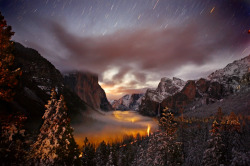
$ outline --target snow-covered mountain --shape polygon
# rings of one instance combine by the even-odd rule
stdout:
[[[225,85],[225,87],[234,91],[240,88],[239,85],[240,85],[240,81],[242,81],[242,78],[246,76],[250,71],[250,55],[246,57],[239,60],[237,60],[227,65],[225,68],[217,70],[209,75],[208,78],[209,81],[216,82],[214,81],[221,83]]]
[[[152,116],[159,115],[159,113],[163,108],[167,107],[177,112],[181,110],[193,110],[202,106],[220,101],[227,96],[236,93],[250,92],[250,55],[246,57],[229,64],[224,68],[216,71],[209,75],[206,79],[202,78],[197,80],[190,80],[186,82],[176,78],[173,78],[173,80],[167,78],[163,78],[159,84],[156,90],[148,89],[145,95],[142,99],[141,105],[139,107],[139,112],[142,114]]]
[[[111,104],[112,106],[115,110],[133,110],[137,111],[139,108],[140,103],[141,105],[142,96],[143,98],[144,94],[128,94],[124,96],[118,100],[111,101],[113,102]]]
[[[250,72],[250,67],[249,69],[250,63],[250,55],[246,57],[228,64],[225,68],[217,70],[209,75],[208,78],[208,79],[218,81],[223,81],[228,78],[236,76],[237,77],[241,77],[248,72]]]
[[[152,89],[148,89],[145,95],[146,96],[152,100],[156,102],[160,102],[166,98],[166,97],[171,96],[180,91],[181,91],[184,86],[185,86],[186,82],[178,78],[174,77],[172,79],[165,77],[163,78],[162,78],[156,89],[157,90]]]

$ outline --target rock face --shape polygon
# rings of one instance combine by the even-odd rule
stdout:
[[[67,106],[69,110],[69,114],[73,122],[78,121],[77,117],[81,117],[80,114],[86,110],[86,104],[79,97],[64,86],[63,81],[63,77],[59,71],[47,60],[40,55],[37,51],[33,49],[27,48],[18,43],[14,43],[14,52],[15,60],[14,65],[21,68],[23,73],[21,78],[19,81],[19,86],[17,90],[16,89],[16,94],[13,102],[9,103],[4,102],[0,100],[0,113],[5,114],[19,112],[24,113],[28,117],[27,124],[30,128],[39,128],[39,126],[42,121],[42,117],[44,113],[45,109],[44,105],[46,104],[50,96],[50,92],[52,88],[55,88],[58,94],[63,94],[66,101]]]
[[[64,77],[64,81],[66,86],[68,87],[74,92],[84,101],[89,104],[89,105],[95,109],[99,110],[108,111],[112,110],[112,106],[111,105],[107,99],[105,92],[98,83],[98,76],[94,74],[90,73],[74,72],[63,75],[65,76]]]
[[[132,94],[130,95],[126,95],[119,99],[120,100],[115,100],[111,103],[113,108],[113,109],[118,110],[123,110],[123,111],[127,110],[131,110],[138,111],[139,110],[139,106],[141,103],[142,97],[145,95],[143,94]]]
[[[224,85],[225,87],[226,88],[231,91],[235,91],[239,90],[239,86],[241,82],[241,79],[245,76],[250,72],[250,55],[246,57],[239,60],[237,60],[227,65],[225,68],[217,70],[209,75],[208,78],[210,80],[213,82],[218,82]]]
[[[163,78],[155,91],[149,89],[145,95],[139,108],[140,113],[145,115],[154,116],[159,115],[162,109],[166,107],[171,108],[175,113],[179,113],[180,111],[189,110],[195,109],[204,105],[216,102],[233,93],[242,90],[246,91],[250,89],[250,73],[250,56],[249,56],[229,64],[223,69],[218,70],[209,75],[207,79],[202,78],[198,80],[191,80],[186,82],[182,81],[178,81],[178,85],[176,82],[169,79]],[[177,85],[178,89],[174,87]]]
[[[156,90],[150,89],[148,89],[145,95],[151,99],[156,102],[160,102],[164,99],[169,96],[171,96],[180,91],[185,85],[185,81],[182,80],[178,78],[174,77],[172,79],[165,77],[163,78],[162,78]]]
[[[160,107],[160,103],[165,99],[168,97],[173,95],[181,91],[181,90],[185,85],[185,81],[175,77],[172,79],[165,77],[163,78],[162,78],[156,89],[157,90],[149,89],[147,90],[144,97],[142,97],[141,105],[139,107],[139,112],[144,115],[154,116],[158,114]]]
[[[143,115],[150,116],[154,116],[158,115],[158,113],[160,109],[160,103],[153,100],[147,95],[146,94],[147,94],[149,90],[147,90],[147,91],[145,95],[142,99],[141,105],[139,107],[139,113]]]

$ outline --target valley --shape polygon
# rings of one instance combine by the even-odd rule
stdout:
[[[178,0],[170,1],[151,0],[113,1],[108,0],[94,1],[86,0],[80,1],[36,1],[0,1],[0,152],[0,165],[77,166],[214,166],[250,166],[250,48],[249,27],[250,23],[249,8],[242,2],[206,0],[201,2],[197,0],[178,2]]]
[[[103,140],[107,143],[122,142],[124,137],[133,135],[134,138],[139,134],[142,136],[147,136],[151,132],[155,132],[158,128],[158,124],[156,119],[140,115],[137,111],[112,111],[104,114],[98,114],[93,113],[90,115],[88,115],[88,121],[82,124],[73,126],[75,130],[74,133],[75,139],[78,145],[82,146],[84,141],[85,137],[87,137],[90,143],[97,144],[101,143]]]

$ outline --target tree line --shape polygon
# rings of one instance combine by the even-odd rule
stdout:
[[[11,114],[1,118],[0,125],[1,136],[0,143],[0,161],[2,165],[56,165],[111,166],[138,166],[136,165],[145,166],[150,165],[155,166],[202,165],[209,166],[218,165],[245,166],[250,165],[249,140],[250,135],[248,121],[232,113],[228,116],[223,114],[222,110],[219,107],[216,115],[205,120],[197,119],[191,119],[175,118],[170,109],[165,108],[158,120],[159,124],[159,130],[145,137],[138,135],[136,137],[130,136],[125,137],[122,142],[110,143],[102,142],[96,146],[89,142],[88,138],[85,138],[83,147],[79,148],[75,141],[73,134],[73,129],[70,125],[70,120],[68,114],[69,111],[62,95],[58,95],[54,88],[52,89],[50,98],[45,106],[45,111],[43,117],[43,123],[38,134],[27,133],[24,128],[24,124],[27,117],[20,113]],[[14,34],[4,18],[0,12],[0,101],[11,102],[15,94],[15,89],[18,84],[18,80],[21,76],[22,72],[20,68],[13,68],[13,64],[14,58],[12,54],[13,44],[10,40]]]

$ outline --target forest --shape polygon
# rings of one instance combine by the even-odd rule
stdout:
[[[44,109],[40,130],[26,130],[27,121],[31,113],[26,111],[20,112],[11,111],[11,105],[17,105],[14,101],[15,96],[20,89],[23,74],[22,68],[16,67],[14,54],[13,56],[14,42],[10,39],[14,34],[11,27],[7,25],[6,21],[0,12],[0,104],[1,108],[0,131],[1,135],[0,144],[0,161],[1,165],[27,165],[84,166],[182,166],[198,166],[202,165],[207,166],[250,166],[250,132],[249,123],[250,117],[240,114],[223,110],[220,106],[214,111],[217,113],[202,117],[186,116],[181,112],[176,113],[172,108],[165,107],[157,118],[158,126],[158,130],[143,136],[139,134],[135,136],[131,135],[124,135],[123,140],[114,142],[105,142],[103,141],[99,144],[93,144],[87,137],[84,139],[83,146],[79,146],[74,139],[74,130],[71,125],[70,110],[67,106],[67,102],[64,95],[54,87],[52,89]],[[24,103],[28,105],[32,103]]]

